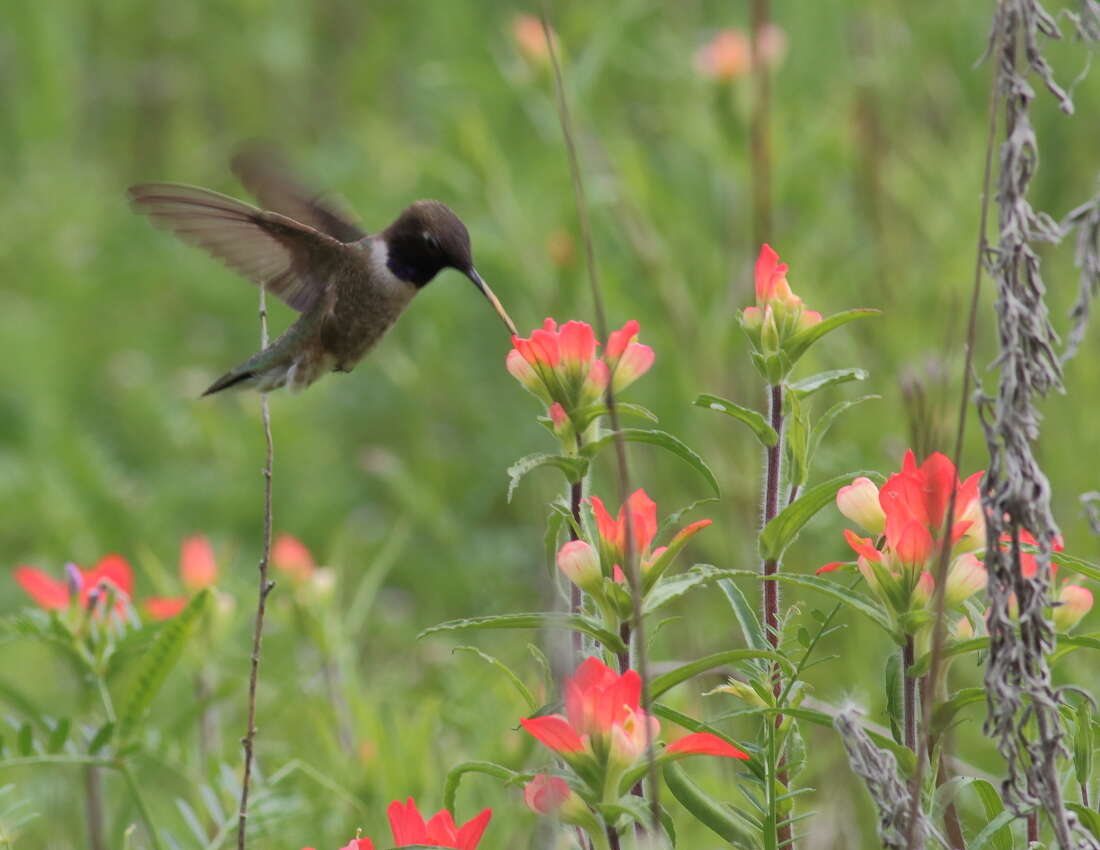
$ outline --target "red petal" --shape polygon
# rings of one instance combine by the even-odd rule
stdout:
[[[458,834],[457,850],[475,850],[492,816],[492,810],[487,808],[468,821],[459,829]]]
[[[116,554],[107,554],[93,568],[84,574],[84,592],[85,596],[104,579],[128,597],[131,597],[133,592],[133,574],[130,566],[124,558]]]
[[[634,542],[635,555],[640,555],[649,545],[657,531],[657,507],[655,502],[645,493],[644,489],[638,489],[628,498],[626,508],[630,513],[632,534]],[[621,509],[620,518],[625,514]]]
[[[708,733],[692,733],[680,739],[667,747],[667,753],[699,754],[728,757],[749,760],[749,755],[718,736]]]
[[[458,847],[458,837],[456,824],[449,810],[444,809],[438,812],[426,824],[427,837],[425,843],[435,846],[454,848]]]
[[[639,333],[640,325],[636,320],[629,320],[621,329],[610,333],[605,351],[605,357],[612,362],[617,361],[622,355],[631,341]]]
[[[562,327],[559,333],[558,340],[560,355],[563,360],[579,364],[586,364],[595,357],[596,349],[596,342],[592,327],[586,323],[577,321],[568,321]]]
[[[564,717],[560,715],[548,715],[540,717],[520,719],[521,725],[538,741],[553,750],[565,753],[583,751],[584,745],[579,735]]]
[[[861,538],[849,529],[844,529],[844,535],[846,540],[850,546],[857,554],[861,555],[871,561],[877,562],[881,561],[881,554],[871,543],[870,538]]]
[[[185,538],[180,544],[180,574],[185,586],[192,591],[200,590],[215,583],[217,576],[217,566],[213,549],[208,538],[202,535],[195,535]]]
[[[621,549],[624,543],[622,530],[618,524],[610,515],[601,499],[597,495],[590,498],[599,536],[611,547]]]
[[[815,570],[815,576],[834,571],[840,567],[849,565],[851,562],[830,562],[820,567]]]
[[[388,808],[387,813],[395,845],[399,846],[421,844],[426,843],[426,828],[423,818],[419,812],[413,798],[409,797],[404,805],[399,801],[393,801]]]
[[[187,597],[149,597],[144,602],[144,607],[149,617],[155,620],[167,620],[176,616],[184,609],[189,601]]]
[[[34,567],[28,566],[20,566],[15,569],[14,574],[15,580],[37,605],[48,610],[58,610],[66,608],[69,602],[69,590],[66,582],[52,578],[46,573]]]

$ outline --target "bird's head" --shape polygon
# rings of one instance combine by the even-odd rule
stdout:
[[[408,206],[382,234],[387,246],[387,264],[393,275],[422,288],[445,268],[454,268],[466,275],[485,296],[512,333],[517,333],[514,324],[496,297],[474,267],[468,230],[456,214],[442,202],[431,200],[420,200]]]

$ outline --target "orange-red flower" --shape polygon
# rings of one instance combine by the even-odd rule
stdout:
[[[16,568],[14,572],[15,580],[37,605],[48,610],[62,610],[68,607],[75,593],[81,607],[88,607],[93,593],[98,599],[107,588],[112,588],[116,595],[116,611],[121,611],[133,593],[133,576],[131,568],[127,561],[118,554],[110,554],[100,559],[96,566],[86,571],[74,565],[67,565],[68,580],[55,579],[47,573],[35,567],[23,565]]]
[[[711,40],[696,50],[694,58],[695,68],[700,75],[717,80],[731,80],[746,74],[752,69],[752,52],[748,34],[734,27],[718,31]],[[767,24],[759,30],[757,47],[762,64],[769,67],[779,64],[785,56],[787,45],[786,34],[775,24]]]
[[[513,336],[513,348],[506,357],[506,368],[523,386],[542,400],[548,407],[557,404],[560,410],[571,416],[579,409],[600,400],[610,382],[616,392],[634,382],[652,366],[654,355],[652,349],[636,341],[639,325],[632,319],[621,329],[610,334],[603,357],[597,356],[598,342],[591,326],[584,322],[568,321],[559,328],[553,319],[547,317],[542,327],[534,330],[528,338]]]
[[[413,798],[409,797],[404,805],[399,801],[392,802],[387,810],[395,847],[422,845],[459,850],[475,850],[492,816],[491,809],[485,809],[460,827],[456,825],[451,813],[446,810],[439,811],[426,822],[418,810]]]
[[[202,535],[193,535],[183,539],[180,549],[179,574],[184,585],[192,594],[214,584],[217,580],[218,568],[213,549],[208,538]],[[149,597],[145,599],[142,606],[149,617],[155,620],[166,620],[174,617],[185,608],[189,600],[188,596],[174,596],[172,597]]]
[[[314,573],[316,566],[314,559],[309,549],[298,538],[286,533],[281,533],[275,536],[272,546],[270,560],[273,567],[290,575],[293,580],[303,580],[308,578]]]
[[[778,354],[793,336],[823,321],[820,312],[805,309],[802,299],[793,293],[787,280],[788,264],[780,262],[779,256],[771,246],[765,243],[761,248],[755,267],[755,305],[743,309],[740,321],[754,348],[754,357],[763,358],[757,365],[773,383],[781,379],[790,367],[789,362],[784,368],[778,361],[772,366],[767,365],[767,359],[775,360]]]
[[[553,714],[521,719],[521,724],[527,732],[575,766],[592,764],[620,771],[630,767],[643,755],[647,742],[655,742],[660,730],[660,722],[640,708],[641,680],[636,671],[630,670],[618,675],[597,658],[589,657],[565,683],[565,715]],[[666,749],[666,753],[676,755],[705,754],[747,759],[747,754],[722,739],[708,733],[696,733],[680,740]]]

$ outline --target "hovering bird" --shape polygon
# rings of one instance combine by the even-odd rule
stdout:
[[[484,295],[513,334],[517,331],[507,312],[474,267],[468,230],[451,208],[434,199],[412,202],[385,230],[368,235],[340,205],[309,190],[292,175],[277,154],[263,147],[243,150],[232,161],[233,170],[264,210],[213,191],[183,184],[155,183],[135,185],[128,190],[135,210],[148,216],[155,225],[172,230],[178,237],[205,250],[248,279],[278,296],[302,315],[273,343],[215,381],[202,395],[206,396],[231,387],[267,391],[286,386],[293,392],[305,388],[329,371],[349,372],[379,341],[417,292],[447,267],[465,274]]]

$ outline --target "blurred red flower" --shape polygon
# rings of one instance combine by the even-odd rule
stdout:
[[[127,561],[118,554],[105,555],[92,569],[84,570],[74,565],[67,565],[68,580],[55,579],[47,573],[35,567],[23,565],[14,570],[14,579],[36,604],[47,610],[63,610],[70,605],[72,591],[77,591],[80,605],[86,607],[93,592],[100,593],[105,586],[113,587],[117,593],[116,610],[121,611],[133,593],[133,576],[131,568]]]

